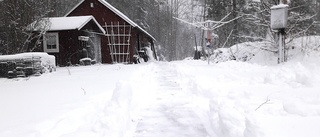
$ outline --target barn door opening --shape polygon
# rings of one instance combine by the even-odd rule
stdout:
[[[106,24],[106,35],[108,39],[108,45],[110,53],[111,59],[112,59],[112,63],[122,63],[126,64],[130,63],[130,47],[131,29],[131,25],[125,23],[121,24],[119,22],[115,23],[111,22],[111,24]]]

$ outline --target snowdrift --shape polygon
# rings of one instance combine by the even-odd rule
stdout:
[[[261,64],[266,65],[276,64],[277,62],[277,48],[272,46],[273,45],[269,42],[247,42],[239,44],[233,46],[229,48],[222,48],[215,50],[213,55],[211,56],[211,60],[216,63],[221,62],[229,61],[230,60],[234,60],[248,62]],[[304,36],[306,37],[301,37],[294,39],[291,41],[287,41],[288,56],[288,60],[291,60],[296,58],[300,58],[304,56],[314,55],[318,55],[320,53],[318,53],[320,49],[320,36]]]

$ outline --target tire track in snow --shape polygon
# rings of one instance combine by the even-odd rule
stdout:
[[[208,135],[203,125],[194,110],[192,102],[192,97],[183,91],[182,88],[178,82],[179,78],[178,73],[175,69],[175,66],[167,63],[157,63],[158,68],[155,73],[156,75],[156,86],[153,92],[154,100],[148,104],[148,106],[141,109],[140,116],[141,117],[137,125],[136,130],[134,137],[207,137]]]

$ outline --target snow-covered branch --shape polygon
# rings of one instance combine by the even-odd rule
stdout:
[[[228,14],[223,18],[219,21],[207,20],[203,22],[197,22],[193,23],[176,17],[173,18],[175,19],[189,25],[193,26],[197,28],[200,28],[204,30],[215,30],[219,28],[236,20],[244,16],[242,16],[242,15],[228,21],[224,21],[227,17],[231,15],[231,13]],[[210,24],[215,24],[212,26],[208,25]]]
[[[269,101],[270,103],[270,100],[268,96],[266,100],[266,101],[259,105],[259,107],[254,110],[256,111],[264,105],[268,103]]]

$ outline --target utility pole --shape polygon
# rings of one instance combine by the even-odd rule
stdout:
[[[285,42],[285,29],[279,29],[277,33],[278,37],[278,42],[279,50],[278,48],[279,52],[278,63],[282,63],[287,61],[286,58]]]

